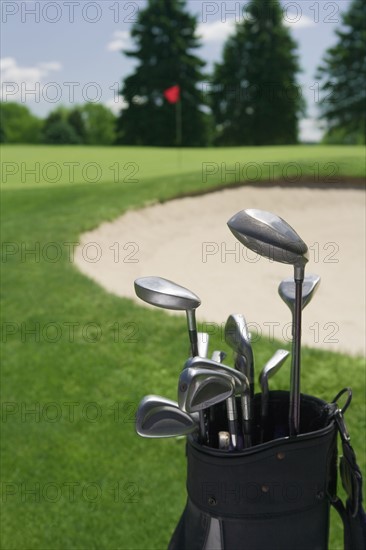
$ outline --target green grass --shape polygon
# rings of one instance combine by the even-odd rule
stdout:
[[[170,317],[162,311],[152,311],[111,295],[75,270],[63,246],[63,256],[54,264],[41,255],[39,261],[20,252],[3,257],[2,292],[2,488],[1,547],[7,550],[50,549],[101,549],[156,550],[165,549],[185,504],[185,461],[183,440],[152,441],[139,439],[134,432],[133,413],[141,397],[148,393],[157,393],[175,399],[177,377],[185,359],[187,350],[185,317]],[[5,185],[2,194],[2,242],[32,247],[36,244],[77,242],[81,233],[132,208],[187,193],[199,192],[222,185],[220,173],[202,181],[202,162],[282,162],[300,162],[302,167],[337,162],[344,176],[363,177],[363,149],[355,147],[306,147],[183,151],[181,167],[177,174],[177,151],[152,149],[8,147],[2,149],[3,163],[96,162],[102,166],[103,183],[93,184],[77,179],[71,184],[65,175],[58,183],[19,181],[20,173]],[[361,466],[365,472],[365,408],[364,359],[326,352],[304,349],[302,391],[329,400],[344,386],[353,385],[355,397],[346,419]],[[114,182],[107,168],[117,160],[121,163],[136,162],[139,166],[138,183]],[[255,349],[256,362],[261,365],[278,346],[262,339]],[[330,549],[343,548],[340,522],[334,517]],[[288,367],[280,372],[272,387],[288,388]],[[218,334],[213,337],[212,348],[228,349]],[[38,326],[39,338],[24,331]],[[39,500],[27,493],[34,486]],[[36,406],[40,410],[34,415],[25,412]],[[73,499],[69,483],[76,483]],[[95,488],[96,483],[100,492],[94,502]],[[62,331],[57,336],[50,323]],[[4,331],[15,330],[13,336]],[[96,411],[101,415],[93,421]]]

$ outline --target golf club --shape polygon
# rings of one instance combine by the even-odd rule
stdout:
[[[261,399],[261,442],[263,443],[265,440],[265,434],[268,416],[269,396],[269,379],[275,375],[287,359],[289,352],[281,349],[277,351],[272,357],[265,365],[262,370],[259,377],[259,381],[261,388],[262,392]]]
[[[136,432],[141,436],[147,438],[162,438],[173,437],[190,434],[198,430],[198,422],[191,416],[181,410],[176,402],[170,400],[160,396],[150,395],[143,398],[138,407],[136,418]]]
[[[253,420],[252,417],[252,410],[250,406],[250,386],[247,377],[242,373],[223,364],[208,359],[204,359],[197,357],[189,359],[184,366],[184,370],[191,367],[209,369],[216,372],[220,372],[229,376],[232,378],[235,384],[235,394],[240,395],[242,412],[243,435],[244,439],[244,447],[250,447],[252,443],[251,436],[251,432]]]
[[[243,373],[248,379],[250,384],[251,398],[254,398],[254,363],[253,352],[250,340],[250,336],[247,327],[246,321],[243,315],[239,314],[231,314],[228,318],[225,327],[225,342],[231,347],[235,353],[235,368]]]
[[[179,378],[178,391],[178,403],[180,408],[184,411],[190,413],[201,411],[226,400],[230,437],[233,448],[237,449],[237,435],[238,431],[237,418],[237,414],[235,398],[235,383],[232,378],[225,373],[198,367],[188,367],[183,370]]]
[[[172,310],[186,311],[188,330],[192,353],[193,357],[198,355],[198,345],[196,319],[195,312],[196,308],[200,306],[201,302],[199,298],[189,290],[173,282],[163,278],[157,277],[145,277],[137,279],[134,284],[136,295],[144,301],[152,305],[162,308]]]
[[[308,247],[291,226],[281,218],[272,213],[255,209],[248,209],[238,213],[229,220],[228,226],[236,238],[245,246],[263,256],[280,263],[290,264],[294,265],[295,295],[294,334],[293,337],[290,391],[289,428],[290,435],[298,435],[300,427],[300,382],[301,360],[301,323],[302,285],[304,278],[305,266],[308,261]]]

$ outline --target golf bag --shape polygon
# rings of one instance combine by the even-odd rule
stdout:
[[[289,393],[282,391],[270,392],[268,433],[264,443],[258,444],[260,436],[260,426],[256,423],[254,435],[256,445],[244,450],[234,453],[200,445],[191,435],[187,441],[187,504],[169,545],[170,550],[326,550],[328,545],[330,514],[330,505],[334,506],[342,518],[344,526],[344,550],[366,550],[366,517],[362,507],[361,476],[343,419],[343,415],[351,399],[351,390],[343,390],[331,404],[311,396],[301,395],[301,420],[300,435],[288,438]],[[348,498],[345,506],[337,496],[337,472],[338,466],[337,445],[338,433],[341,437],[343,456],[340,462],[341,479]],[[212,428],[211,439],[225,424],[224,411],[217,405],[214,412],[215,418]],[[348,400],[342,411],[337,404],[337,399],[345,392],[349,394]],[[260,396],[256,395],[254,404],[256,418],[260,418]]]

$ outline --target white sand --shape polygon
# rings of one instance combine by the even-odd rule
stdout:
[[[182,199],[128,213],[111,223],[105,223],[95,230],[82,235],[74,258],[79,269],[110,292],[136,300],[133,283],[140,276],[157,275],[170,279],[189,288],[201,297],[202,305],[197,311],[198,320],[214,323],[208,330],[220,330],[229,313],[241,312],[245,315],[251,331],[256,327],[260,334],[267,336],[272,334],[281,339],[290,339],[290,312],[277,294],[278,284],[283,278],[293,276],[293,267],[257,258],[236,241],[226,226],[226,222],[234,213],[245,208],[258,208],[274,212],[288,221],[308,244],[310,251],[310,260],[305,271],[321,275],[322,281],[318,293],[303,314],[303,343],[311,346],[365,355],[365,193],[361,190],[336,190],[243,187],[238,189],[217,192],[200,197]],[[93,262],[98,249],[100,258]],[[97,243],[97,247],[87,243]]]

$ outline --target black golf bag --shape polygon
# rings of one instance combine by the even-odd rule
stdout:
[[[288,428],[289,393],[281,391],[270,392],[268,432],[265,443],[257,444],[245,450],[233,453],[202,445],[191,435],[187,441],[187,504],[169,545],[170,550],[328,550],[330,506],[334,506],[342,518],[344,526],[344,550],[366,550],[366,518],[362,507],[361,476],[343,419],[343,415],[351,399],[351,390],[343,390],[331,404],[311,396],[303,395],[301,399],[301,418],[300,435],[287,438]],[[345,507],[337,495],[337,476],[338,464],[337,445],[338,433],[341,437],[343,457],[340,462],[341,479],[348,498]],[[210,439],[214,440],[218,430],[225,429],[225,411],[216,405],[215,412],[215,422],[211,424]],[[342,393],[349,391],[348,402],[341,411],[336,401]],[[255,397],[255,417],[260,418],[260,395]],[[254,444],[260,441],[260,425],[255,426]]]

